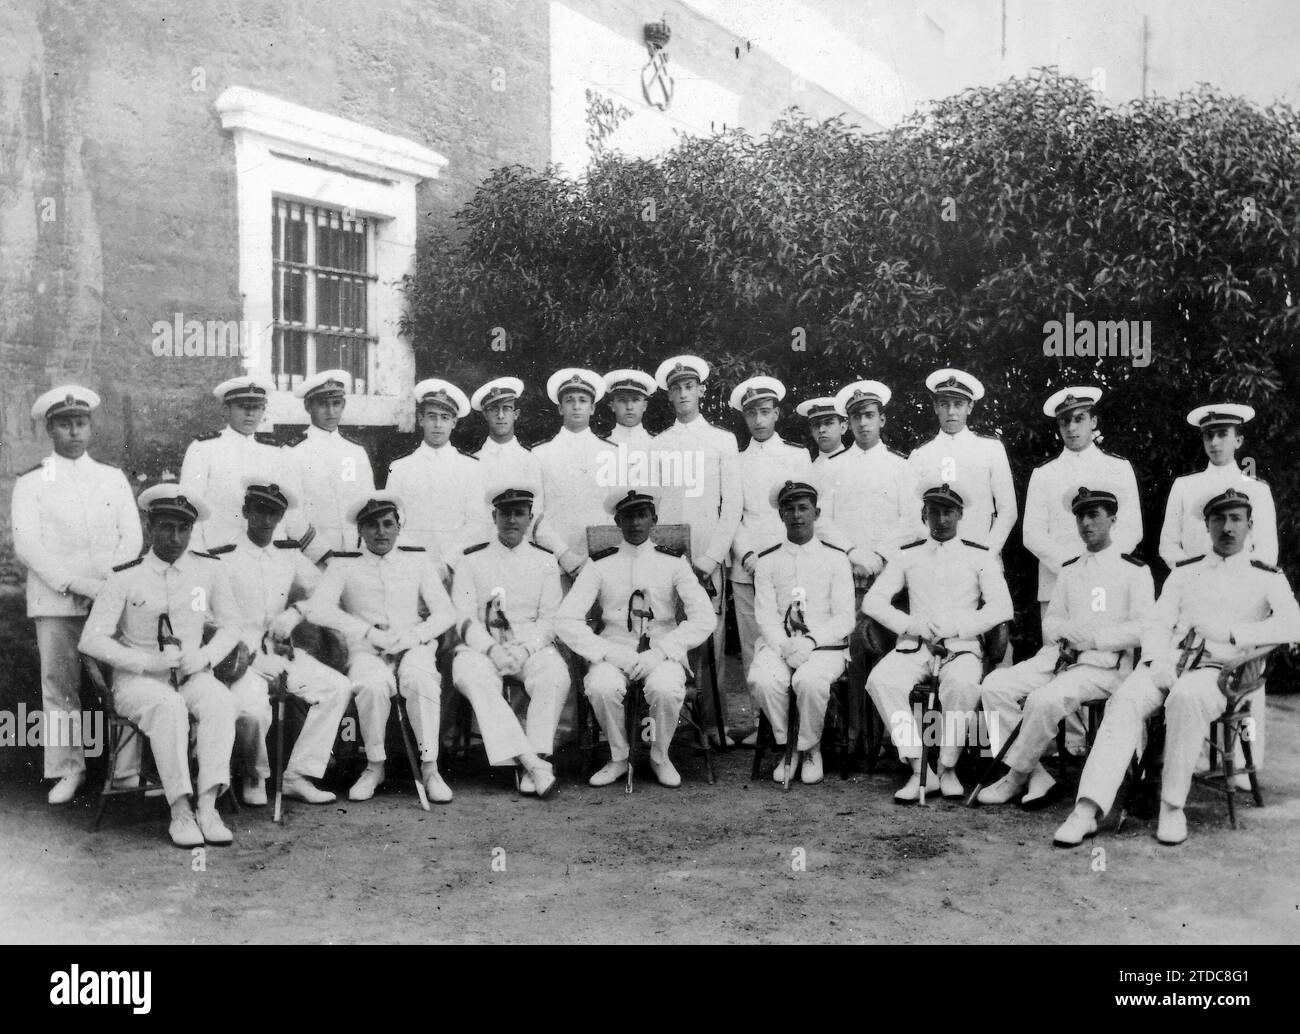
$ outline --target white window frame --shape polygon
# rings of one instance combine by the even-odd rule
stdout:
[[[275,197],[345,209],[375,220],[373,271],[377,277],[370,299],[371,332],[377,335],[373,380],[365,395],[349,394],[344,423],[362,425],[396,425],[405,431],[414,428],[413,388],[415,365],[410,342],[397,333],[405,302],[398,281],[414,269],[417,213],[416,188],[421,181],[438,177],[448,162],[441,154],[415,142],[242,87],[224,89],[214,104],[224,130],[233,132],[236,159],[240,289],[244,319],[258,332],[244,363],[249,372],[270,377],[271,361],[273,258],[272,209]],[[268,403],[267,421],[273,424],[301,424],[307,420],[302,404],[290,391],[276,390]]]

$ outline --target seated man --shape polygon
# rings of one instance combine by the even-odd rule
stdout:
[[[556,630],[561,640],[591,663],[583,685],[610,747],[611,761],[590,778],[591,786],[607,786],[627,774],[630,747],[625,732],[624,698],[629,680],[642,683],[652,722],[651,765],[660,784],[671,787],[680,786],[680,777],[667,755],[685,698],[687,653],[711,636],[716,618],[710,600],[691,567],[679,553],[654,544],[649,537],[657,521],[656,496],[650,492],[620,489],[607,496],[605,508],[623,533],[624,542],[590,557],[556,615]],[[605,625],[599,636],[587,625],[587,614],[599,599]],[[645,594],[642,606],[652,613],[640,621],[631,614],[634,595]],[[648,637],[649,649],[637,652],[642,625]],[[679,625],[676,618],[679,601],[687,617]]]
[[[235,543],[215,547],[211,552],[221,558],[239,609],[241,640],[253,658],[249,669],[231,685],[238,707],[236,730],[237,747],[244,764],[243,797],[247,805],[266,805],[265,779],[271,774],[266,744],[272,716],[268,690],[270,680],[287,673],[287,690],[311,705],[284,772],[283,791],[287,796],[316,804],[331,803],[337,798],[308,781],[324,775],[337,731],[352,696],[348,678],[298,649],[290,659],[277,650],[273,641],[286,642],[303,617],[299,604],[286,608],[291,591],[309,594],[320,584],[321,572],[303,555],[295,539],[272,540],[276,527],[296,500],[291,491],[260,477],[246,477],[243,515],[247,523],[246,533]]]
[[[496,539],[468,547],[455,573],[452,592],[460,640],[452,664],[453,685],[472,703],[490,765],[519,764],[525,771],[520,780],[520,792],[546,798],[557,784],[550,764],[538,755],[551,755],[557,725],[570,683],[567,665],[554,646],[554,619],[562,598],[559,567],[550,551],[524,539],[532,521],[536,485],[489,488],[486,500],[497,528]],[[518,677],[530,697],[526,734],[502,693],[503,676]]]
[[[996,753],[1018,721],[1021,731],[1004,758],[1010,770],[1003,779],[981,791],[977,799],[984,804],[1003,804],[1023,795],[1022,808],[1042,808],[1057,799],[1057,784],[1039,760],[1054,739],[1060,722],[1087,701],[1107,699],[1131,665],[1131,651],[1140,644],[1141,626],[1155,599],[1152,578],[1144,562],[1122,552],[1110,539],[1120,505],[1116,491],[1082,487],[1068,490],[1062,502],[1073,513],[1085,552],[1062,563],[1043,621],[1043,646],[1035,656],[1011,668],[993,670],[983,682],[982,698],[992,750]]]
[[[766,714],[779,747],[787,740],[788,690],[792,685],[800,712],[796,750],[804,752],[801,779],[806,784],[818,783],[824,777],[820,746],[831,685],[844,671],[847,661],[847,638],[855,622],[855,604],[852,569],[845,552],[814,537],[819,514],[817,489],[808,483],[786,481],[773,486],[768,499],[786,528],[786,541],[761,552],[755,568],[755,617],[761,634],[748,675],[749,689],[757,706]],[[784,783],[786,776],[784,758],[774,770],[773,780]],[[800,764],[796,753],[791,765]]]
[[[229,783],[236,710],[232,695],[210,670],[237,646],[239,617],[224,570],[216,557],[187,549],[196,522],[210,513],[204,502],[171,483],[157,485],[141,493],[137,504],[147,515],[148,554],[115,567],[95,601],[79,642],[80,651],[114,667],[113,692],[117,713],[138,725],[148,739],[172,816],[169,833],[174,844],[185,848],[231,843],[232,835],[215,810],[216,799]],[[198,790],[196,815],[192,808],[189,754],[191,714],[197,721]],[[217,626],[207,646],[201,643],[205,624]]]
[[[1252,559],[1249,548],[1252,507],[1250,497],[1243,490],[1215,488],[1216,494],[1202,505],[1213,552],[1179,562],[1168,578],[1142,634],[1142,661],[1111,697],[1098,736],[1081,776],[1076,808],[1055,833],[1054,844],[1073,847],[1097,831],[1097,819],[1109,810],[1136,750],[1145,720],[1164,704],[1165,740],[1157,841],[1176,846],[1188,837],[1184,807],[1201,743],[1207,736],[1210,722],[1223,713],[1226,703],[1217,683],[1221,668],[1257,646],[1300,641],[1300,608],[1284,573],[1263,561]]]
[[[964,506],[960,491],[946,483],[924,489],[922,515],[931,536],[904,545],[890,559],[862,602],[863,612],[898,635],[898,643],[871,671],[866,686],[902,758],[911,763],[912,777],[895,795],[896,802],[909,805],[919,799],[923,739],[909,703],[910,690],[927,674],[936,655],[939,662],[939,698],[943,713],[938,784],[943,797],[958,798],[964,791],[954,769],[976,714],[984,652],[978,637],[1013,617],[1013,608],[999,561],[986,546],[956,537]],[[905,587],[909,592],[910,614],[893,606],[894,596]]]
[[[454,623],[454,612],[436,566],[422,547],[396,545],[402,528],[400,515],[403,504],[398,495],[382,490],[350,505],[348,519],[355,523],[365,544],[362,551],[327,554],[328,566],[317,589],[302,607],[308,620],[344,634],[349,649],[349,675],[355,695],[361,736],[366,747],[368,766],[348,792],[350,801],[369,800],[383,780],[386,756],[385,737],[392,697],[400,686],[422,762],[422,780],[429,799],[439,803],[450,802],[453,793],[437,771],[440,719],[441,681],[436,661],[437,637]]]

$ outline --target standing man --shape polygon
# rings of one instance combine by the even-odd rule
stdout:
[[[488,437],[474,455],[479,461],[483,486],[526,484],[536,486],[533,502],[534,513],[542,513],[544,500],[541,491],[541,466],[534,454],[520,443],[515,433],[516,422],[520,414],[520,399],[524,389],[523,380],[507,376],[491,380],[476,390],[470,398],[471,409],[482,413],[488,427]]]
[[[213,555],[187,550],[195,522],[208,517],[207,505],[175,484],[164,483],[145,490],[137,502],[148,517],[149,553],[115,568],[97,597],[81,636],[79,650],[113,667],[115,709],[147,735],[171,814],[169,836],[178,847],[228,844],[234,839],[215,809],[216,800],[230,781],[230,762],[235,733],[236,705],[231,693],[211,672],[238,643],[239,614],[223,567]],[[198,791],[195,810],[190,803],[194,793],[190,775],[190,715],[197,720]],[[206,646],[201,642],[206,624],[215,625],[215,632]]]
[[[802,752],[801,780],[806,784],[819,783],[824,775],[820,747],[831,684],[844,672],[847,661],[847,639],[855,621],[852,569],[842,551],[815,538],[815,526],[819,515],[817,489],[811,484],[787,480],[771,486],[768,504],[777,511],[786,531],[786,540],[762,551],[755,572],[755,610],[762,637],[748,673],[748,686],[757,706],[767,715],[778,747],[783,747],[788,737],[788,691],[792,686],[797,700],[799,724],[796,751]],[[776,782],[786,781],[784,757],[772,774]],[[790,763],[797,767],[801,758],[797,752]]]
[[[691,565],[714,601],[715,614],[719,616],[714,633],[713,656],[721,684],[725,641],[725,588],[723,567],[740,524],[743,499],[738,449],[734,434],[709,424],[700,413],[700,406],[710,367],[697,356],[681,355],[666,360],[657,368],[656,381],[667,393],[676,415],[675,423],[654,439],[663,494],[663,523],[687,523],[691,529]],[[707,723],[712,731],[719,721],[726,727],[726,696],[719,693],[723,714],[714,716],[712,695],[704,694]]]
[[[1105,452],[1092,442],[1097,430],[1096,406],[1103,393],[1098,387],[1074,386],[1056,391],[1043,406],[1044,415],[1055,419],[1064,448],[1060,455],[1036,468],[1030,475],[1023,524],[1023,543],[1038,559],[1038,597],[1041,613],[1045,613],[1063,564],[1079,555],[1079,534],[1076,517],[1059,504],[1063,494],[1072,495],[1080,485],[1112,485],[1118,513],[1110,533],[1117,554],[1130,553],[1142,541],[1143,525],[1136,478],[1129,461]],[[1044,634],[1044,644],[1051,642]]]
[[[944,797],[960,797],[964,791],[954,768],[976,725],[984,649],[978,637],[1013,617],[1013,608],[1001,567],[987,546],[957,536],[958,523],[963,520],[964,494],[946,483],[927,487],[923,494],[923,515],[930,537],[907,544],[888,563],[864,599],[861,610],[899,636],[898,644],[872,669],[866,685],[899,753],[912,767],[912,778],[894,795],[897,803],[910,804],[919,799],[923,739],[909,702],[909,692],[939,658],[939,699],[943,713],[938,785]],[[897,592],[908,589],[910,613],[897,609],[892,602]]]
[[[282,484],[294,484],[295,476],[285,454],[276,444],[273,434],[256,431],[265,416],[268,395],[275,388],[269,379],[256,376],[238,376],[225,381],[213,388],[213,395],[223,403],[227,426],[220,431],[197,436],[187,449],[181,466],[180,487],[186,495],[202,497],[213,514],[196,528],[198,548],[203,549],[233,542],[244,531],[242,479],[246,476],[261,476]],[[286,530],[305,551],[312,543],[315,533],[296,509],[286,517]]]
[[[1142,661],[1110,699],[1098,737],[1082,773],[1076,807],[1053,837],[1058,846],[1074,846],[1097,831],[1097,820],[1110,810],[1126,769],[1136,751],[1145,720],[1163,705],[1166,729],[1157,840],[1175,846],[1188,837],[1184,808],[1198,752],[1212,721],[1225,711],[1225,699],[1217,685],[1220,669],[1254,647],[1300,641],[1300,607],[1284,573],[1250,554],[1252,499],[1232,486],[1205,501],[1202,508],[1213,552],[1180,562],[1169,577],[1142,634]],[[1180,644],[1190,632],[1192,649],[1180,650]]]
[[[286,454],[294,473],[293,487],[300,495],[303,518],[317,533],[303,551],[313,563],[319,563],[328,552],[355,548],[355,530],[346,517],[348,509],[356,500],[373,493],[375,486],[371,462],[365,449],[345,436],[339,427],[346,405],[346,391],[352,377],[347,371],[336,369],[321,372],[307,379],[294,390],[295,397],[301,398],[310,421],[307,431],[286,443]]]
[[[265,781],[271,773],[265,741],[273,719],[268,690],[270,681],[285,673],[288,691],[309,704],[307,716],[284,771],[283,792],[290,797],[319,805],[335,801],[335,794],[319,789],[310,780],[324,776],[336,735],[352,697],[349,679],[298,648],[289,659],[274,647],[287,641],[304,616],[300,604],[287,605],[292,592],[307,596],[320,584],[321,572],[298,549],[293,539],[274,540],[274,530],[295,500],[290,490],[256,477],[245,478],[245,532],[237,542],[214,548],[210,553],[221,558],[238,608],[240,638],[252,658],[249,668],[230,686],[237,705],[236,745],[243,764],[243,800],[251,806],[267,804]]]
[[[982,701],[990,733],[990,749],[995,755],[1018,721],[1021,730],[1005,758],[1010,770],[1001,781],[980,791],[979,802],[999,805],[1020,797],[1024,808],[1041,808],[1056,800],[1058,785],[1039,760],[1053,742],[1060,722],[1088,701],[1107,699],[1132,667],[1132,651],[1140,644],[1141,627],[1155,600],[1151,575],[1144,562],[1122,551],[1111,535],[1122,505],[1119,494],[1109,488],[1083,486],[1066,490],[1058,506],[1072,513],[1085,551],[1062,563],[1043,622],[1043,645],[1037,655],[1015,666],[991,671],[982,685]]]
[[[607,440],[614,445],[625,444],[629,449],[650,450],[653,436],[644,428],[642,423],[649,399],[657,389],[654,379],[644,372],[631,369],[619,369],[606,374],[604,380],[608,404],[616,422]]]
[[[583,686],[610,747],[611,761],[589,779],[592,786],[610,785],[628,773],[630,747],[625,732],[625,694],[630,680],[642,683],[652,722],[651,765],[660,784],[670,787],[680,786],[680,777],[667,755],[685,698],[687,654],[711,635],[716,618],[704,589],[682,555],[654,544],[649,537],[658,519],[655,494],[636,490],[614,490],[605,505],[625,537],[620,546],[596,553],[584,568],[556,616],[556,631],[562,641],[590,663]],[[651,648],[637,653],[640,629],[631,612],[634,594],[641,593],[650,615],[644,619]],[[604,616],[604,629],[598,636],[587,624],[587,614],[598,599]],[[679,604],[685,609],[685,620],[678,625],[676,616]]]
[[[437,770],[440,725],[441,679],[436,660],[437,638],[454,623],[455,614],[436,567],[423,546],[398,546],[403,502],[394,492],[381,491],[352,505],[349,516],[356,524],[364,544],[361,551],[334,553],[319,586],[303,607],[307,619],[345,635],[349,654],[348,674],[355,696],[361,735],[366,747],[368,766],[348,792],[349,801],[369,800],[385,777],[385,738],[392,698],[399,690],[407,703],[411,726],[422,761],[421,775],[428,798],[438,803],[450,802],[453,794]]]
[[[1245,442],[1242,427],[1256,415],[1251,406],[1228,403],[1198,406],[1187,415],[1187,422],[1200,430],[1203,446],[1209,462],[1203,470],[1179,477],[1174,481],[1168,500],[1158,548],[1161,559],[1171,568],[1189,558],[1206,554],[1212,549],[1205,522],[1200,516],[1199,500],[1230,487],[1249,494],[1253,506],[1252,555],[1267,564],[1277,565],[1278,542],[1275,506],[1270,487],[1266,483],[1248,474],[1237,465],[1236,455]]]
[[[1009,462],[1002,442],[994,436],[976,434],[968,429],[967,422],[975,403],[984,397],[984,387],[976,378],[960,370],[943,368],[926,378],[926,387],[934,397],[933,407],[940,424],[939,433],[930,441],[915,449],[909,459],[917,484],[962,483],[966,499],[961,529],[972,540],[987,547],[999,559],[1004,544],[1015,523],[1018,512]]]
[[[562,597],[558,564],[548,550],[524,539],[532,520],[536,485],[490,487],[485,501],[491,509],[498,534],[492,541],[469,546],[455,576],[452,593],[460,641],[452,665],[453,684],[472,704],[491,765],[519,764],[524,770],[519,790],[545,799],[557,782],[547,758],[552,754],[557,725],[568,694],[570,671],[554,645],[554,622]],[[502,693],[503,677],[517,677],[530,698],[526,733]]]
[[[589,427],[595,404],[605,393],[604,380],[593,371],[566,367],[552,375],[547,381],[547,395],[556,405],[563,424],[555,436],[534,448],[534,454],[540,464],[546,511],[538,518],[534,533],[536,540],[555,555],[564,574],[572,581],[587,560],[586,527],[609,523],[602,502],[610,486],[601,484],[600,471],[607,464],[608,443],[594,434]]]
[[[834,397],[818,397],[800,403],[796,408],[796,412],[808,420],[816,445],[817,453],[812,462],[814,474],[819,479],[823,476],[826,462],[844,449],[843,437],[848,428],[846,415]]]
[[[40,659],[43,716],[44,778],[57,780],[47,796],[50,805],[70,802],[85,778],[85,758],[79,737],[73,746],[69,731],[81,728],[79,640],[90,608],[114,567],[139,555],[142,543],[140,520],[129,484],[121,470],[94,460],[87,453],[95,432],[91,414],[101,403],[98,394],[78,385],[63,385],[41,394],[31,409],[32,421],[43,421],[54,450],[41,463],[18,476],[14,486],[11,513],[15,556],[27,568],[26,587],[27,614],[34,622]]]
[[[407,501],[404,532],[408,546],[424,547],[449,585],[450,574],[467,546],[486,538],[487,520],[483,508],[483,487],[480,461],[449,444],[451,435],[458,421],[470,413],[469,401],[458,387],[445,380],[430,378],[416,384],[414,391],[423,441],[413,452],[391,463],[386,489]]]
[[[773,377],[760,376],[744,381],[732,391],[730,406],[743,414],[751,436],[749,444],[739,455],[743,504],[741,520],[732,545],[731,579],[744,672],[751,671],[760,630],[755,614],[755,571],[759,555],[781,544],[787,533],[777,509],[772,503],[769,489],[775,484],[811,482],[811,464],[804,448],[785,441],[775,430],[781,415],[780,403],[786,393],[785,386]]]

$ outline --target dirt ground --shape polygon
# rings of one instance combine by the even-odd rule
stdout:
[[[1037,814],[940,802],[926,809],[896,807],[890,798],[899,781],[893,766],[784,793],[777,784],[749,780],[750,751],[735,749],[720,759],[717,785],[706,784],[702,762],[678,748],[684,783],[677,791],[660,788],[646,769],[631,798],[618,787],[595,789],[566,780],[548,803],[516,796],[507,770],[490,771],[482,757],[454,781],[455,802],[423,814],[406,780],[392,780],[372,802],[315,807],[290,801],[284,826],[271,823],[269,809],[245,809],[234,818],[235,846],[205,849],[201,858],[169,845],[161,801],[114,802],[101,832],[90,834],[91,800],[84,794],[71,808],[50,809],[33,775],[8,769],[0,786],[0,941],[89,943],[788,942],[1125,943],[1300,942],[1300,694],[1270,698],[1266,808],[1243,806],[1238,830],[1230,830],[1221,796],[1195,788],[1189,808],[1191,839],[1173,850],[1155,843],[1152,824],[1132,821],[1121,836],[1109,830],[1072,852],[1053,848],[1050,834],[1070,809],[1067,800]],[[733,725],[752,719],[747,698],[731,687]]]

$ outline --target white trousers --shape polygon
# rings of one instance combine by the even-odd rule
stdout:
[[[82,616],[40,616],[33,618],[39,652],[43,715],[44,778],[54,779],[70,776],[83,776],[86,768],[83,746],[66,744],[67,737],[61,734],[74,727],[81,728],[81,705],[79,692],[81,671],[78,643],[86,618]],[[60,736],[51,735],[56,726],[60,727]]]
[[[644,691],[651,721],[650,727],[642,732],[643,739],[649,735],[651,758],[658,762],[666,761],[685,698],[686,672],[680,663],[666,660],[653,669],[645,681]],[[584,688],[598,722],[610,745],[611,761],[626,761],[629,756],[629,744],[626,736],[624,703],[628,680],[620,668],[606,662],[591,665],[584,680]]]
[[[362,652],[361,648],[353,648],[348,671],[356,701],[361,735],[369,763],[386,761],[385,735],[391,708],[391,698],[400,686],[421,761],[437,762],[440,728],[441,680],[436,661],[436,651],[434,645],[420,645],[412,648],[405,653],[396,669],[391,663],[373,652]]]
[[[230,782],[230,759],[234,741],[236,705],[231,692],[208,671],[193,675],[182,683],[179,692],[173,689],[167,677],[154,674],[136,674],[117,671],[114,680],[114,695],[118,713],[138,725],[149,739],[155,762],[169,804],[193,793],[189,764],[189,718],[192,714],[197,721],[198,792],[215,789],[220,793]]]
[[[293,660],[284,659],[289,692],[311,705],[286,767],[287,771],[314,778],[324,775],[335,738],[352,696],[349,678],[299,650]],[[251,668],[230,687],[237,705],[236,730],[236,746],[246,769],[265,779],[271,775],[266,739],[273,720],[268,681]]]
[[[1140,666],[1120,685],[1108,702],[1104,719],[1081,776],[1077,799],[1093,801],[1105,815],[1110,809],[1129,764],[1138,749],[1146,719],[1164,705],[1166,732],[1161,791],[1162,801],[1173,807],[1183,808],[1188,794],[1197,758],[1210,723],[1225,711],[1225,699],[1217,687],[1218,669],[1197,669],[1178,678],[1167,693],[1156,688],[1147,666]]]
[[[896,649],[890,651],[872,670],[867,681],[867,690],[890,733],[892,741],[902,759],[913,760],[922,757],[923,734],[909,703],[909,694],[916,684],[931,670],[931,653],[924,644],[914,652],[903,653]],[[939,700],[942,713],[940,747],[940,764],[946,768],[955,765],[965,744],[978,742],[978,717],[975,709],[979,699],[983,660],[974,654],[963,653],[945,658],[940,669]]]
[[[788,689],[794,688],[799,720],[797,750],[805,751],[820,745],[832,683],[843,674],[847,664],[847,650],[816,650],[798,669],[792,669],[766,641],[759,641],[748,677],[749,689],[755,704],[767,716],[777,745],[785,745],[788,731]]]
[[[520,755],[529,752],[550,755],[553,751],[557,725],[568,695],[569,673],[564,660],[553,646],[547,646],[530,655],[523,666],[520,679],[529,698],[525,732],[502,691],[503,679],[496,666],[485,654],[463,649],[455,654],[452,665],[453,685],[471,702],[490,765],[507,765]]]
[[[1121,674],[1118,670],[1078,664],[1053,676],[1056,653],[1044,651],[1010,668],[993,670],[983,681],[981,693],[991,750],[995,756],[1018,722],[1022,725],[1017,738],[1004,759],[1010,768],[1021,773],[1030,773],[1055,740],[1060,723],[1078,710],[1084,702],[1107,698],[1119,683]]]
[[[744,673],[750,673],[753,665],[760,634],[754,610],[755,596],[755,587],[753,582],[739,582],[731,581],[738,634],[741,646],[743,669]]]

